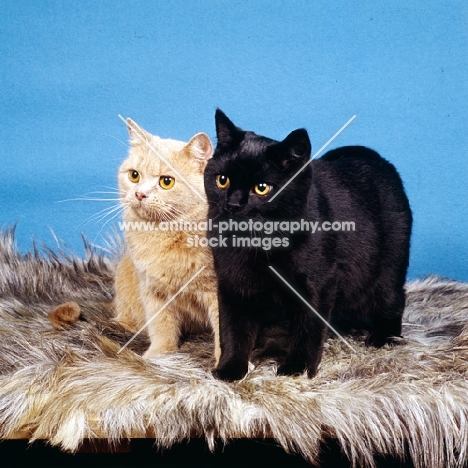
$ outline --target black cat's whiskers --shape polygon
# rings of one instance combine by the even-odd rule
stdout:
[[[216,221],[221,218],[222,215],[223,217],[223,213],[222,210],[218,210],[220,211],[215,216],[211,218],[212,223]],[[208,201],[208,204],[214,205],[214,206],[218,205],[218,202],[212,202]]]
[[[258,230],[254,230],[252,231],[251,232],[251,238],[252,240],[252,235],[253,233],[253,238],[260,238],[261,244],[263,247],[264,243],[263,241],[266,237],[263,235],[267,234],[262,231],[264,230],[256,231]],[[262,248],[262,249],[264,253],[269,263],[270,261],[270,250],[268,250],[264,248]],[[259,248],[255,248],[255,260],[257,259],[259,251]],[[259,234],[259,236],[256,235]]]
[[[277,233],[281,235],[286,238],[287,238],[289,233],[285,233],[280,227],[278,224],[276,227],[275,225],[275,229],[271,234]],[[261,222],[263,226],[267,225],[265,224],[271,222],[271,220],[262,215],[259,216]]]

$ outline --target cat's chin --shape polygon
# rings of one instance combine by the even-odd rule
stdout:
[[[155,211],[154,209],[150,209],[143,206],[138,206],[133,208],[134,213],[138,219],[138,221],[151,222],[158,223],[165,222],[169,222],[173,221],[177,219],[174,213],[170,212],[165,212]]]

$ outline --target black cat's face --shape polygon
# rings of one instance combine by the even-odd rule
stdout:
[[[297,210],[305,206],[311,175],[309,166],[290,182],[291,178],[309,161],[311,149],[310,142],[306,131],[301,129],[293,132],[280,142],[237,128],[221,110],[216,111],[217,144],[213,157],[209,162],[204,173],[205,188],[209,205],[209,216],[214,219],[223,218],[232,218],[260,220],[270,219],[285,220],[298,215]]]

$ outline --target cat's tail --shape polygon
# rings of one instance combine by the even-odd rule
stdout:
[[[53,309],[48,315],[49,320],[54,328],[61,330],[68,330],[74,324],[75,324],[80,317],[81,313],[81,308],[77,303],[72,301],[60,305]]]
[[[68,330],[79,320],[87,321],[87,319],[82,316],[82,310],[79,304],[73,301],[70,301],[59,305],[49,312],[48,319],[53,327],[58,330]],[[114,317],[112,316],[108,319],[116,323],[132,333],[136,332],[140,327],[131,317],[125,316],[120,316]],[[107,302],[94,303],[98,310],[102,308],[107,311],[114,308],[114,304]]]

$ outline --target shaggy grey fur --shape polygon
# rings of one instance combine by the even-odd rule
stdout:
[[[110,258],[87,249],[87,259],[49,252],[21,255],[15,247],[13,230],[3,232],[0,242],[0,439],[22,434],[32,440],[44,439],[69,451],[76,451],[84,438],[99,436],[114,442],[129,437],[155,437],[159,446],[167,448],[185,438],[204,437],[212,448],[218,439],[225,442],[237,437],[272,437],[289,452],[298,453],[314,464],[320,461],[319,444],[333,437],[356,466],[375,466],[374,457],[378,454],[404,458],[406,453],[417,467],[432,468],[463,465],[468,459],[468,326],[468,285],[433,277],[407,284],[408,303],[404,318],[404,337],[398,345],[377,350],[365,348],[361,336],[348,338],[357,353],[352,353],[344,343],[332,336],[327,340],[318,375],[313,379],[275,376],[276,362],[270,355],[276,352],[279,337],[274,329],[265,337],[255,356],[255,369],[241,381],[231,384],[218,381],[211,376],[213,346],[209,336],[191,337],[181,345],[180,352],[147,361],[140,356],[149,342],[141,335],[121,353],[116,354],[131,335],[111,320],[115,258]],[[82,319],[68,331],[57,331],[48,323],[47,314],[56,305],[72,299],[82,306]]]

